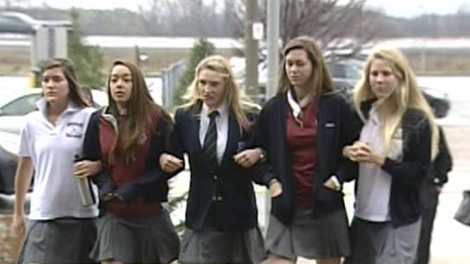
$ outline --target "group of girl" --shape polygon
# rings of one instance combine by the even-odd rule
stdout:
[[[26,236],[21,259],[22,263],[170,263],[176,260],[180,263],[278,263],[295,263],[299,257],[314,259],[320,264],[347,263],[413,263],[419,236],[421,209],[419,190],[432,159],[437,153],[438,132],[431,111],[417,87],[416,80],[405,58],[396,49],[380,48],[373,52],[366,64],[363,78],[357,86],[352,107],[346,95],[335,89],[319,46],[310,37],[296,37],[285,46],[277,93],[261,108],[245,99],[237,84],[228,61],[220,56],[211,56],[201,61],[195,69],[195,77],[185,96],[187,103],[178,108],[173,118],[150,97],[141,69],[129,62],[117,59],[111,67],[107,85],[109,106],[94,110],[85,98],[72,64],[66,60],[53,60],[45,67],[42,77],[43,97],[37,104],[39,110],[28,115],[28,121],[22,130],[16,181],[16,201],[13,228]],[[190,180],[185,219],[185,230],[181,242],[164,206],[169,192],[168,180],[185,168],[185,153],[189,160]],[[253,182],[266,186],[271,194],[271,212],[265,238],[260,232]],[[356,179],[356,206],[351,228],[348,222],[343,197],[342,183]],[[99,201],[91,206],[82,206],[76,181],[89,178]],[[29,220],[26,228],[23,204],[34,174],[34,185]]]

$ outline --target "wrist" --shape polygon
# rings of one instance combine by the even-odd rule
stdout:
[[[266,159],[266,155],[265,151],[261,148],[256,148],[257,152],[258,150],[258,154],[259,160],[257,161],[264,162]]]
[[[342,153],[343,157],[348,158],[349,158],[349,154],[350,146],[345,146],[343,149]]]
[[[270,180],[268,184],[269,187],[271,187],[275,184],[280,182],[276,179],[274,178]]]
[[[385,157],[380,156],[376,155],[378,156],[374,156],[373,162],[378,166],[381,167],[384,165],[385,161]]]

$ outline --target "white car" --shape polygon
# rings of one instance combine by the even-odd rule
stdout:
[[[29,92],[18,95],[12,99],[7,101],[0,105],[0,132],[6,132],[18,135],[25,122],[25,117],[27,114],[36,110],[36,102],[40,99],[41,95],[41,88],[30,89]],[[107,95],[105,92],[97,90],[92,90],[92,93],[94,104],[97,107],[107,105],[108,102]]]

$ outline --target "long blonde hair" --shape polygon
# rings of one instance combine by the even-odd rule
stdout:
[[[386,114],[382,130],[382,135],[384,142],[386,153],[391,150],[392,137],[400,125],[404,114],[407,109],[415,109],[421,111],[426,117],[432,129],[432,149],[431,156],[433,160],[438,152],[438,148],[439,134],[432,110],[419,89],[416,78],[407,59],[400,51],[395,48],[387,47],[376,47],[367,60],[361,80],[357,83],[354,93],[354,103],[356,110],[363,121],[365,122],[365,118],[360,106],[363,101],[376,98],[372,91],[370,83],[370,72],[373,61],[378,59],[386,61],[391,68],[393,73],[397,79],[397,88],[384,100],[392,106],[392,111]]]
[[[188,88],[183,98],[187,103],[182,106],[185,108],[192,108],[201,103],[202,95],[198,85],[199,81],[199,75],[201,71],[207,69],[221,74],[225,81],[225,101],[230,113],[234,115],[241,132],[249,127],[245,125],[248,121],[246,116],[245,111],[259,111],[261,107],[249,101],[240,89],[235,81],[233,72],[229,63],[225,58],[219,55],[214,55],[206,58],[199,62],[195,70],[195,76],[191,84]]]

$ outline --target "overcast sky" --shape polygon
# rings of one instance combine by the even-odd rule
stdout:
[[[381,7],[384,11],[390,15],[404,17],[410,17],[425,13],[446,14],[451,13],[455,13],[461,5],[465,4],[470,5],[470,0],[369,0],[370,5],[376,7]],[[46,3],[51,6],[61,8],[69,8],[73,6],[84,8],[97,9],[127,8],[128,9],[137,10],[138,4],[135,2],[148,3],[150,0],[77,0],[73,1],[59,0],[31,0],[32,3],[39,5],[42,3]],[[210,2],[212,0],[206,0]]]

